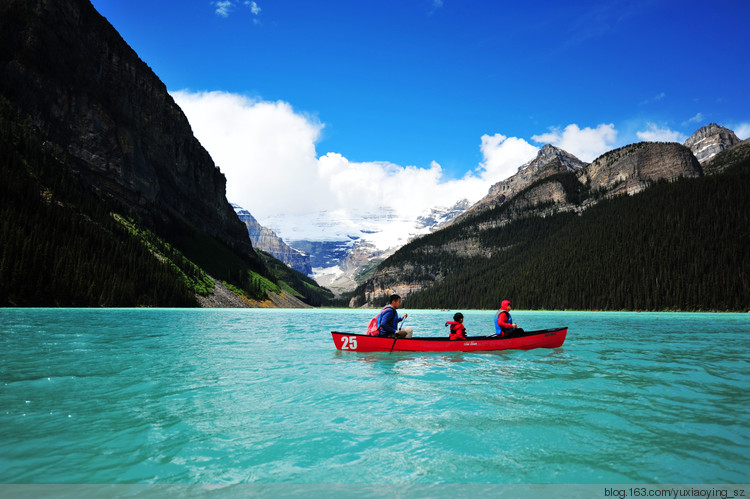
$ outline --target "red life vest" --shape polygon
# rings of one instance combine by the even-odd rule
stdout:
[[[450,333],[449,340],[461,340],[466,339],[465,331],[466,332],[465,326],[462,323],[454,321],[447,321],[446,326],[450,325]]]

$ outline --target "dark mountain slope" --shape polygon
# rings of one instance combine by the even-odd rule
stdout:
[[[192,133],[186,118],[159,79],[87,0],[28,1],[24,0],[3,0],[0,4],[0,92],[26,116],[44,140],[56,145],[66,153],[80,183],[107,200],[123,205],[130,212],[149,221],[169,222],[173,220],[183,220],[256,260],[242,224],[225,198],[225,178]]]
[[[111,215],[101,200],[80,186],[68,172],[69,167],[59,150],[42,145],[34,135],[7,119],[9,112],[7,103],[0,102],[0,198],[0,306],[197,306],[195,296],[202,282],[202,274],[177,253],[170,255],[175,267],[160,262],[144,244]]]
[[[750,159],[741,148],[750,146],[744,143],[718,155],[714,160],[722,174],[657,182],[633,196],[624,195],[603,199],[580,214],[567,212],[545,217],[531,216],[503,224],[492,223],[503,218],[510,205],[502,205],[409,244],[383,263],[373,277],[355,293],[359,305],[366,299],[381,302],[383,290],[408,285],[422,290],[406,297],[405,306],[417,308],[496,308],[501,299],[510,297],[519,308],[671,310],[747,310],[750,305],[750,233],[746,230],[750,221]]]

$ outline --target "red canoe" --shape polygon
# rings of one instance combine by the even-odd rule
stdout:
[[[450,340],[444,337],[414,337],[410,339],[400,339],[336,332],[331,333],[335,345],[338,350],[365,352],[376,351],[406,351],[417,352],[436,351],[440,352],[449,351],[495,351],[512,349],[521,350],[527,350],[537,348],[557,348],[563,345],[567,332],[567,327],[561,327],[535,331],[529,331],[517,336],[503,337],[469,337],[465,340]]]

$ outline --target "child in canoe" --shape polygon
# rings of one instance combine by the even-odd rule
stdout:
[[[449,340],[466,340],[466,329],[463,323],[464,318],[461,312],[455,314],[452,321],[447,321],[444,326],[450,326],[450,333]]]

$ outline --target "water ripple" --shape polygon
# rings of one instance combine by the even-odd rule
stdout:
[[[569,337],[562,349],[491,353],[356,353],[335,351],[328,330],[355,330],[366,323],[372,311],[323,310],[303,311],[265,310],[60,310],[0,309],[0,481],[4,483],[577,483],[744,483],[750,475],[750,430],[745,413],[750,405],[749,318],[740,313],[706,317],[696,314],[597,314],[519,311],[513,316],[528,329],[568,324]],[[409,320],[420,334],[444,335],[445,312],[414,311]],[[491,312],[465,311],[467,329],[478,332],[491,323]],[[705,325],[703,334],[686,334],[698,320]]]

